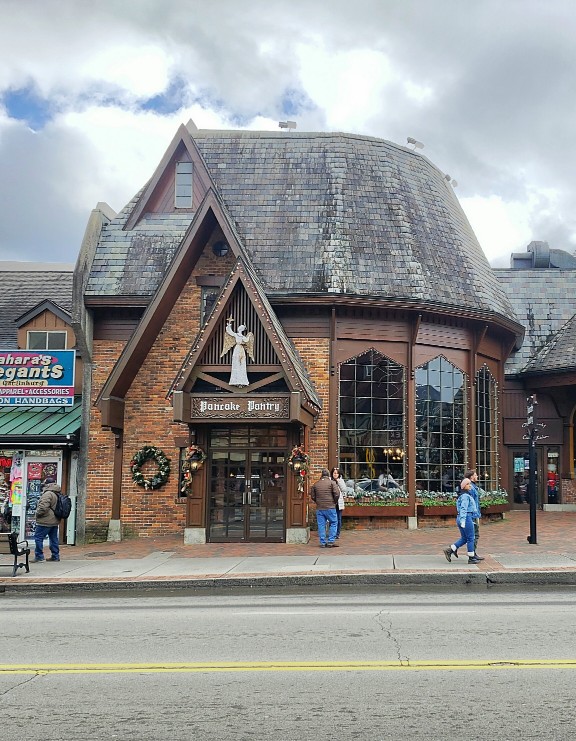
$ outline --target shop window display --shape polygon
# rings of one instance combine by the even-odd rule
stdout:
[[[339,398],[339,459],[343,478],[368,494],[383,491],[389,481],[395,484],[389,488],[403,491],[405,482],[405,372],[402,366],[374,350],[370,350],[340,365]]]
[[[443,357],[439,356],[416,369],[416,468],[417,490],[424,491],[453,492],[463,475],[466,465],[466,390],[464,373]]]
[[[476,466],[479,477],[480,487],[486,491],[496,491],[499,486],[498,470],[499,466],[498,396],[498,387],[496,381],[485,365],[476,375]]]

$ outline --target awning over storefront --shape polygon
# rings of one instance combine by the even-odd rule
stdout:
[[[13,407],[0,409],[0,447],[11,445],[18,446],[47,444],[52,445],[58,445],[77,444],[82,412],[81,397],[75,397],[74,406],[70,407],[47,408]]]

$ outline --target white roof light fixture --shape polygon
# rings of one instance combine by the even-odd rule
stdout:
[[[407,143],[413,145],[413,149],[420,149],[424,148],[424,144],[421,142],[412,137],[408,137],[407,139]]]

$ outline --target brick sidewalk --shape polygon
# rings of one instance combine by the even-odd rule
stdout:
[[[230,556],[231,557],[307,555],[318,552],[318,535],[313,531],[309,544],[302,545],[245,543],[211,543],[203,545],[184,545],[182,534],[156,538],[143,538],[127,540],[117,543],[99,543],[81,546],[63,546],[62,558],[87,559],[120,559],[143,558],[157,552],[171,552],[181,558]],[[506,519],[501,521],[483,522],[478,550],[483,555],[500,553],[517,554],[532,554],[576,552],[576,512],[537,512],[537,545],[528,544],[527,537],[530,532],[529,511],[512,511],[506,514]],[[453,527],[410,530],[385,529],[354,531],[343,531],[339,540],[340,548],[332,555],[425,555],[438,553],[459,536],[455,523]]]

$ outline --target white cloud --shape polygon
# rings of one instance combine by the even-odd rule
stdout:
[[[524,251],[527,244],[531,241],[530,210],[528,204],[517,202],[506,202],[499,196],[482,197],[477,196],[468,198],[462,198],[460,202],[481,245],[488,259],[493,262],[505,255],[509,256],[512,252]]]
[[[35,258],[47,244],[55,259],[74,259],[90,209],[101,199],[119,210],[151,175],[180,123],[192,118],[200,128],[278,129],[278,121],[288,117],[297,120],[299,130],[343,130],[405,143],[408,135],[426,143],[425,155],[459,181],[458,194],[489,260],[502,260],[534,239],[549,241],[551,247],[567,249],[576,243],[576,198],[573,175],[576,165],[571,126],[576,114],[576,72],[572,41],[576,28],[576,4],[524,0],[520,28],[516,4],[496,0],[425,2],[418,0],[330,0],[292,0],[288,3],[187,0],[74,0],[1,0],[3,13],[0,28],[0,93],[28,86],[56,105],[56,118],[33,136],[24,123],[8,119],[0,104],[0,188],[5,204],[0,231],[0,249]],[[137,109],[138,101],[164,93],[176,79],[181,82],[179,110],[168,115]],[[25,219],[33,200],[36,219]]]

